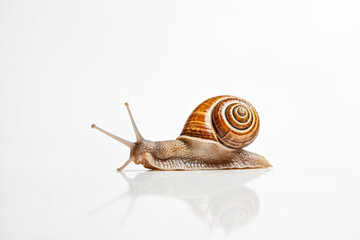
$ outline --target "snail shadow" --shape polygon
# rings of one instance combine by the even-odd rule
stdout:
[[[259,208],[259,199],[256,193],[244,185],[246,183],[267,173],[270,170],[264,169],[251,169],[246,170],[206,171],[150,171],[139,173],[133,178],[128,177],[125,173],[120,173],[124,179],[129,185],[129,190],[120,196],[97,208],[96,212],[114,202],[124,198],[130,198],[130,203],[123,217],[123,223],[127,219],[136,203],[136,200],[144,196],[150,195],[163,198],[173,198],[180,199],[187,203],[195,215],[202,219],[210,228],[210,230],[217,227],[224,228],[227,232],[245,225],[251,222],[257,215]]]

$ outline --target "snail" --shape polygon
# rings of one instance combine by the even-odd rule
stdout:
[[[260,122],[258,114],[253,106],[248,102],[242,98],[226,95],[215,97],[208,99],[195,108],[195,109],[188,118],[180,135],[176,140],[158,141],[155,142],[143,139],[136,125],[129,107],[129,103],[125,103],[136,137],[136,142],[131,142],[112,134],[93,124],[90,126],[120,142],[130,148],[130,158],[117,170],[122,171],[129,163],[133,162],[138,165],[142,164],[145,168],[161,170],[209,170],[232,169],[255,168],[266,168],[271,166],[265,158],[261,155],[244,150],[242,149],[254,141],[258,134]]]

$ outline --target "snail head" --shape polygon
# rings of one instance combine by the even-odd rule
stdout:
[[[142,137],[138,129],[134,120],[131,112],[128,103],[125,103],[128,112],[136,137],[136,142],[132,142],[124,139],[108,132],[99,127],[94,124],[91,125],[91,128],[93,128],[109,136],[114,139],[130,148],[131,151],[129,161],[128,159],[124,165],[116,170],[121,171],[127,166],[127,165],[133,161],[137,164],[141,164],[145,165],[147,162],[147,158],[151,156],[150,152],[153,147],[154,143],[152,141],[146,140]]]

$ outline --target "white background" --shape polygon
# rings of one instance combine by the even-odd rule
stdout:
[[[360,26],[360,4],[356,1],[186,1],[1,1],[0,6],[0,168],[1,173],[0,194],[0,234],[4,239],[31,238],[63,238],[87,232],[87,237],[98,237],[107,232],[109,238],[117,236],[117,230],[129,237],[134,232],[140,218],[148,233],[155,228],[141,216],[155,214],[137,209],[132,222],[124,226],[89,222],[84,214],[117,194],[109,190],[103,199],[82,205],[81,211],[73,201],[59,201],[60,197],[73,196],[77,189],[87,189],[78,201],[85,202],[95,194],[99,199],[105,186],[120,184],[124,190],[127,185],[114,170],[128,159],[129,150],[113,140],[91,129],[92,123],[129,140],[135,139],[124,104],[128,100],[142,135],[149,140],[176,139],[192,110],[205,99],[218,95],[229,94],[245,98],[253,104],[260,115],[261,127],[259,136],[247,149],[264,155],[275,168],[251,184],[261,203],[265,204],[248,230],[240,230],[231,237],[252,236],[251,228],[268,230],[270,220],[281,216],[271,235],[287,238],[292,234],[310,239],[300,229],[314,231],[314,240],[324,234],[329,238],[342,236],[346,232],[348,239],[360,237],[359,231],[351,227],[359,220],[360,114]],[[183,219],[197,227],[204,223],[185,211],[190,209],[176,200],[168,201],[158,196],[143,201],[144,206],[152,202],[155,209],[174,205],[180,215],[176,219]],[[275,213],[274,206],[284,206],[281,200],[285,192],[294,191],[296,185],[300,190],[288,200],[289,208]],[[309,204],[307,199],[317,193],[318,202],[312,205],[307,215],[297,206]],[[51,228],[69,219],[76,219],[73,224],[65,225],[65,232]],[[19,199],[29,198],[25,188],[38,204],[26,206]],[[54,221],[47,221],[48,215],[59,203],[61,206]],[[16,230],[31,223],[47,228],[46,232],[29,227],[22,231]],[[289,235],[280,228],[288,223],[292,219]],[[127,170],[142,170],[141,166],[130,164]],[[48,192],[58,185],[57,198]],[[212,234],[194,231],[202,239]],[[99,192],[95,192],[90,183],[97,184]],[[319,227],[305,218],[322,223]],[[109,211],[107,220],[116,216]],[[82,183],[77,182],[85,176],[89,178]],[[331,216],[339,221],[329,223]],[[329,228],[336,232],[325,234]],[[47,208],[42,207],[44,202],[48,202]]]

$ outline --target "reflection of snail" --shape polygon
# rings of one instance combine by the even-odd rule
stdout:
[[[244,186],[244,183],[259,177],[268,171],[259,169],[258,170],[240,171],[226,171],[228,172],[218,171],[183,172],[181,171],[169,172],[155,171],[140,173],[133,180],[124,175],[124,179],[129,183],[130,187],[129,191],[121,196],[121,198],[130,197],[132,205],[129,208],[125,217],[129,214],[137,198],[149,195],[154,195],[160,197],[169,197],[183,200],[189,204],[196,215],[206,222],[210,227],[219,226],[227,230],[231,230],[239,227],[251,221],[257,214],[259,206],[259,201],[255,192]],[[108,205],[107,203],[103,207]]]
[[[152,142],[144,139],[138,131],[127,103],[125,104],[129,113],[134,129],[136,135],[137,141],[133,143],[109,133],[93,124],[92,127],[106,134],[124,144],[131,149],[130,159],[118,170],[123,170],[129,163],[133,161],[137,164],[141,164],[150,169],[173,170],[196,170],[219,169],[254,168],[269,167],[271,166],[263,156],[242,149],[254,141],[259,131],[260,120],[255,108],[248,102],[241,98],[230,96],[217,96],[209,99],[200,104],[191,114],[186,122],[181,134],[176,140]]]
[[[211,219],[205,219],[212,225],[218,225],[228,230],[234,229],[242,226],[250,222],[257,214],[259,206],[259,201],[256,193],[249,189],[243,186],[238,187],[222,193],[210,200],[210,203],[208,203],[208,213],[206,216],[209,218],[211,215]]]

